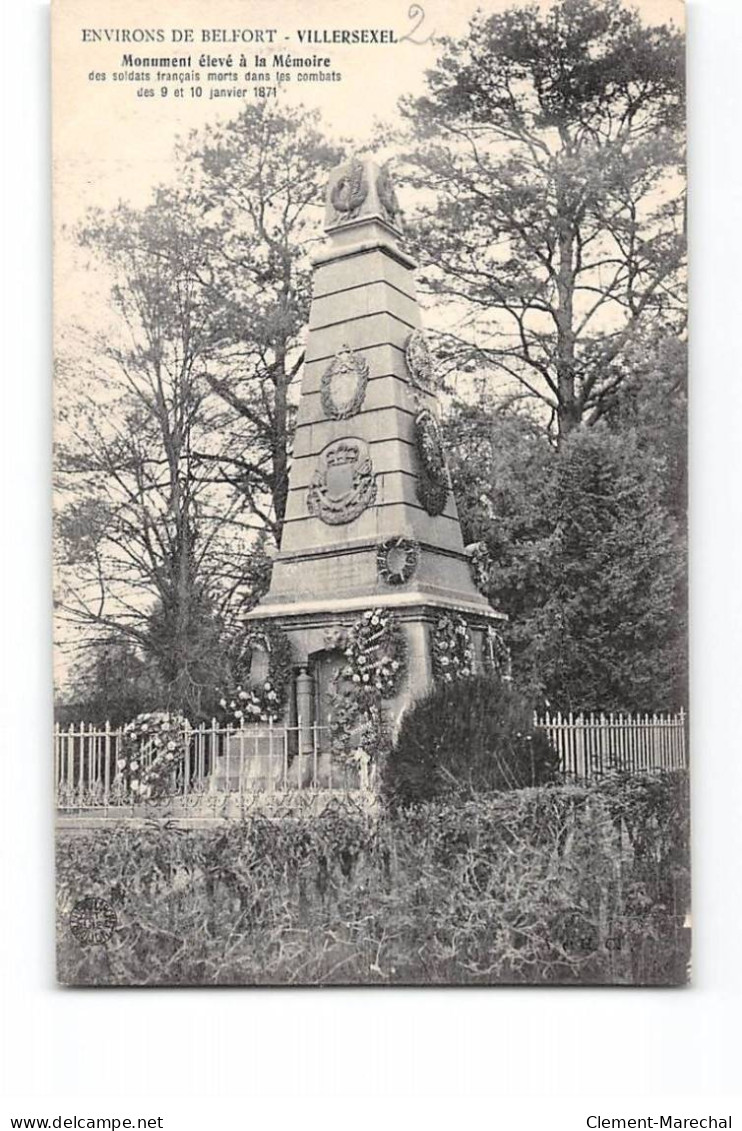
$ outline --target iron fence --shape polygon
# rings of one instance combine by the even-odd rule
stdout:
[[[558,754],[562,773],[570,777],[583,780],[617,770],[632,773],[680,769],[687,767],[686,717],[682,708],[677,714],[576,714],[546,713],[534,716],[534,726],[545,733]]]
[[[162,796],[147,799],[147,803],[167,805],[171,811],[235,809],[262,795],[338,794],[373,793],[375,769],[365,752],[340,760],[330,755],[330,727],[317,725],[275,725],[221,726],[215,721],[182,729],[182,754],[171,773]],[[534,728],[544,731],[557,753],[564,776],[582,780],[618,770],[636,772],[684,768],[687,764],[685,715],[682,710],[675,715],[552,714],[534,715]],[[61,812],[135,810],[146,799],[135,795],[123,771],[124,728],[77,723],[63,729],[58,723],[54,731],[54,766],[56,803]],[[151,747],[142,751],[143,776],[155,754]]]

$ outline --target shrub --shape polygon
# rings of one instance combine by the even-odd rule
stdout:
[[[516,789],[558,780],[558,760],[544,733],[533,729],[533,714],[519,693],[496,678],[479,675],[437,685],[423,698],[416,702],[403,717],[395,745],[383,768],[382,788],[387,801],[394,805],[407,805],[451,795]]]
[[[57,842],[59,977],[66,984],[153,985],[216,984],[679,984],[686,980],[690,933],[684,926],[689,897],[686,775],[666,774],[577,785],[528,788],[485,797],[428,802],[403,812],[381,811],[376,817],[349,806],[323,814],[271,820],[257,816],[221,827],[195,828],[114,826],[90,831],[60,831]],[[74,906],[84,897],[105,898],[116,914],[115,934],[106,944],[82,945],[69,926]]]

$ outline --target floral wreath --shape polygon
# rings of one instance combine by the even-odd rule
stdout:
[[[187,732],[188,720],[178,713],[154,712],[139,715],[124,727],[117,762],[118,775],[133,796],[146,800],[160,796],[167,792],[177,769],[184,764],[188,742]]]
[[[431,412],[427,409],[422,409],[415,417],[414,433],[419,465],[419,471],[417,485],[417,497],[429,515],[433,516],[440,515],[444,509],[449,495],[449,486],[439,428]]]
[[[405,584],[414,574],[419,561],[420,549],[418,542],[413,539],[402,537],[393,537],[379,544],[377,551],[377,571],[380,579],[389,586],[395,586]],[[396,567],[392,563],[395,556],[402,559]]]
[[[372,692],[384,699],[393,698],[399,687],[406,667],[406,652],[404,636],[395,615],[387,609],[377,608],[365,612],[349,630],[345,654],[346,662],[341,675],[357,686],[357,690]]]
[[[264,624],[256,627],[248,633],[241,644],[235,667],[241,674],[234,690],[222,696],[220,706],[232,716],[237,725],[241,726],[247,723],[274,720],[280,717],[286,702],[292,669],[292,652],[290,642],[285,632],[277,624]],[[249,683],[249,672],[255,645],[268,654],[268,677],[259,685]]]
[[[414,385],[428,393],[435,392],[435,381],[433,360],[425,334],[422,329],[416,329],[410,333],[405,348],[405,358],[408,371]]]
[[[485,542],[479,541],[466,546],[466,552],[469,557],[469,566],[472,579],[479,592],[487,595],[492,582],[493,567],[494,563],[488,548]]]
[[[431,656],[434,679],[448,682],[474,675],[474,649],[466,620],[458,613],[444,613],[437,618],[431,636]]]

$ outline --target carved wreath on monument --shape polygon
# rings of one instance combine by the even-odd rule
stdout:
[[[380,544],[377,550],[377,569],[380,579],[388,585],[393,586],[405,584],[414,574],[418,564],[420,551],[419,544],[414,540],[402,537],[393,537]]]
[[[367,197],[369,188],[363,163],[355,157],[332,187],[330,194],[330,200],[339,222],[349,221],[356,218],[360,209]]]
[[[385,217],[389,223],[398,227],[401,223],[401,210],[389,169],[385,164],[379,171],[376,182],[376,188],[378,199]]]
[[[235,681],[234,689],[222,696],[220,705],[231,717],[238,726],[280,718],[285,705],[291,678],[293,657],[290,640],[280,625],[271,622],[253,626],[241,643],[232,664]]]
[[[308,510],[329,525],[338,525],[348,523],[360,515],[376,499],[377,487],[368,446],[363,440],[356,438],[346,438],[331,442],[319,456],[319,462],[309,487],[307,501]]]
[[[357,413],[360,409],[364,399],[369,375],[368,361],[345,345],[334,357],[324,372],[321,381],[321,403],[326,417],[337,419],[345,419]]]
[[[449,493],[449,485],[439,428],[432,413],[427,409],[422,409],[415,417],[414,433],[419,465],[417,488],[417,496],[427,513],[433,516],[439,515],[444,511]]]
[[[405,351],[405,358],[408,371],[413,384],[424,391],[433,393],[435,389],[435,380],[433,360],[424,331],[420,329],[412,330],[407,340]]]

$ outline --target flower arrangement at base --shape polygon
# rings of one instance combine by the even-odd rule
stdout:
[[[341,670],[329,688],[331,708],[330,717],[330,733],[332,754],[342,763],[352,766],[364,774],[391,746],[391,738],[379,692],[369,690],[361,691],[344,681]]]
[[[342,671],[342,676],[356,686],[357,691],[371,690],[377,692],[382,699],[391,699],[396,693],[404,676],[406,661],[406,649],[402,630],[394,614],[387,609],[377,608],[365,612],[349,631],[345,652],[346,663]]]
[[[148,800],[162,796],[168,793],[175,780],[177,770],[184,764],[188,739],[188,720],[180,714],[167,712],[153,712],[139,715],[124,727],[117,762],[118,777],[135,799]]]
[[[390,736],[383,708],[383,700],[393,698],[399,689],[406,670],[406,648],[403,632],[395,616],[388,610],[376,608],[364,613],[348,632],[344,654],[346,663],[340,667],[330,688],[331,702],[331,737],[333,754],[358,766],[376,761],[390,747]]]
[[[449,682],[473,675],[475,658],[473,644],[466,620],[458,613],[444,613],[437,618],[431,633],[431,655],[434,680]]]
[[[292,652],[290,642],[285,632],[277,624],[267,624],[253,628],[242,642],[234,664],[237,680],[234,689],[221,697],[220,705],[233,719],[240,726],[250,723],[264,722],[280,718],[283,713],[289,688],[292,668]],[[250,675],[254,653],[258,649],[268,656],[266,679],[250,682]]]

